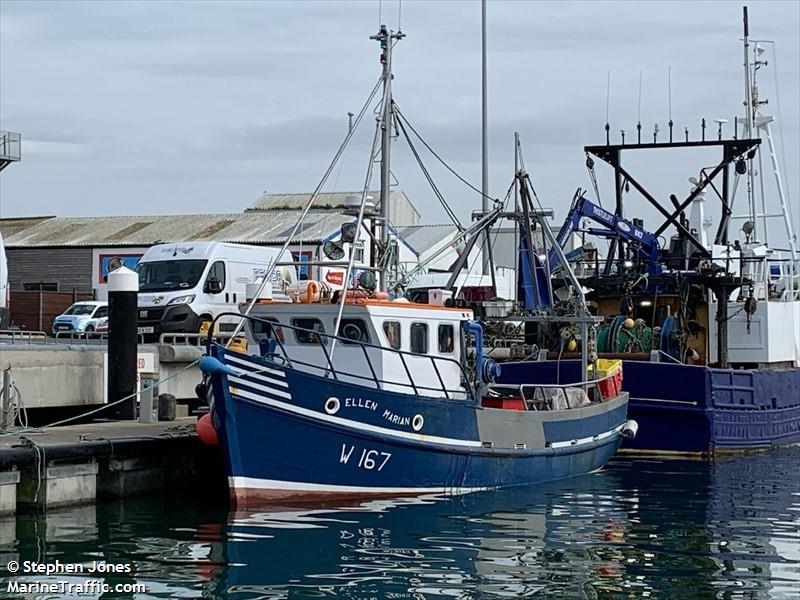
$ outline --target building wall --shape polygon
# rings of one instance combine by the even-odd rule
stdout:
[[[92,248],[6,248],[9,276],[9,286],[12,291],[25,289],[24,284],[56,284],[58,291],[92,292]]]

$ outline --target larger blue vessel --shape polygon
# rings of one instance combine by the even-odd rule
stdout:
[[[586,146],[587,164],[599,200],[593,159],[600,159],[613,167],[615,206],[607,209],[589,200],[580,189],[557,239],[562,246],[576,232],[583,236],[582,246],[576,253],[579,275],[594,313],[605,319],[596,339],[586,341],[597,356],[623,360],[623,389],[630,393],[630,415],[642,426],[641,435],[625,444],[631,450],[702,453],[759,448],[800,442],[800,272],[790,208],[784,192],[770,125],[774,119],[760,111],[766,103],[758,94],[757,73],[768,64],[759,45],[749,50],[747,13],[744,8],[744,46],[746,85],[746,116],[735,120],[733,138],[724,137],[725,119],[716,119],[717,130],[707,136],[705,118],[701,124],[701,140],[690,140],[688,130],[675,141],[672,120],[661,142],[657,125],[651,140],[643,140],[640,123],[634,140],[611,143],[608,123],[606,145]],[[669,205],[658,200],[622,162],[622,153],[697,149],[722,150],[719,162],[689,178],[691,191],[683,201],[671,194]],[[504,363],[501,380],[515,383],[557,374],[562,382],[582,380],[577,366],[570,361],[569,335],[558,340],[539,361]],[[634,199],[625,195],[632,189],[665,218],[651,234],[642,219],[625,217],[623,203],[631,214]],[[769,219],[781,221],[786,245],[782,250],[767,244]],[[705,204],[705,193],[719,200],[718,226],[713,233]],[[611,241],[604,259],[586,243],[586,235],[597,235]],[[765,138],[775,186],[765,183],[760,152]],[[738,216],[733,210],[737,188],[747,196],[747,210]],[[663,236],[671,228],[675,233],[665,244]],[[743,223],[738,232],[730,227],[733,222]]]

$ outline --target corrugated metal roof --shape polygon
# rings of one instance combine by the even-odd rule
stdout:
[[[5,238],[6,247],[148,246],[153,244],[194,240],[219,241],[261,244],[284,242],[300,215],[299,210],[270,210],[228,214],[173,215],[112,217],[55,217],[37,221],[28,227],[16,230]],[[338,230],[341,224],[353,218],[336,212],[310,211],[295,241],[306,243],[318,242]],[[0,219],[0,230],[5,231],[6,219]]]
[[[407,227],[402,227],[397,229],[398,236],[402,239],[419,254],[422,254],[442,241],[446,239],[452,238],[456,235],[457,231],[455,226],[451,224],[441,224],[437,225],[419,225]]]
[[[54,218],[54,216],[37,216],[35,217],[22,217],[0,218],[0,233],[3,237],[5,239],[19,231],[26,229],[42,221]]]
[[[309,193],[272,193],[264,192],[258,200],[245,210],[249,211],[299,209],[303,209],[311,196]],[[400,226],[416,224],[421,216],[402,190],[390,191],[390,220]],[[313,209],[328,210],[340,210],[345,207],[345,197],[350,196],[361,197],[362,191],[325,192],[318,195],[313,205]],[[372,197],[377,208],[380,204],[380,191],[371,191],[367,194]]]

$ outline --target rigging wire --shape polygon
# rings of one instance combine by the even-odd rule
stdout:
[[[470,183],[459,174],[431,148],[431,146],[426,142],[402,113],[397,108],[395,112],[435,158],[449,171],[458,179],[468,187],[482,196],[493,201],[499,201],[499,199],[483,193],[481,190]]]
[[[453,223],[460,231],[464,231],[464,227],[437,187],[431,175],[425,166],[402,121],[398,120],[398,125],[410,148],[420,168],[448,216]]]
[[[478,255],[476,254],[469,267],[462,283],[454,292],[453,297],[456,298],[460,294],[463,287],[466,283],[472,271],[478,262]],[[514,188],[515,182],[512,182],[508,189],[505,197],[503,201],[503,212],[505,212],[512,192]],[[489,244],[489,250],[491,254],[500,234],[499,228],[495,231],[494,235]]]
[[[778,81],[777,51],[776,42],[772,41],[767,41],[773,45],[772,59],[777,110],[778,122],[779,123],[778,130],[781,154],[782,170],[784,174],[788,176],[786,168],[786,161],[783,130],[783,122],[780,97]],[[791,185],[786,183],[785,192],[787,203],[787,209],[790,221],[793,221],[791,197],[790,192]]]
[[[294,239],[301,225],[326,182],[329,178],[342,154],[353,136],[384,80],[383,75],[381,75],[359,112],[353,124],[342,142],[322,178],[308,200],[299,217],[278,253],[278,259],[274,260],[263,277],[258,289],[248,304],[233,332],[226,348],[241,331],[250,312],[260,296],[267,283],[271,282],[273,274],[279,261],[285,254],[290,244]]]
[[[362,191],[362,196],[356,223],[356,237],[354,241],[354,247],[361,233],[361,229],[363,224],[366,201],[372,178],[373,169],[377,153],[377,147],[380,139],[381,129],[379,122],[375,128],[375,132],[374,136],[364,184]],[[335,330],[338,333],[347,296],[347,289],[350,284],[350,279],[353,269],[356,254],[355,247],[351,249],[345,276],[343,280],[343,288],[338,307],[336,319],[334,320]],[[337,337],[333,337],[329,356],[331,361],[336,347]]]

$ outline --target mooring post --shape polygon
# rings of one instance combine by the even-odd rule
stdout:
[[[137,376],[137,298],[139,286],[137,273],[124,266],[108,274],[109,322],[108,347],[108,372],[107,387],[109,404],[133,395],[136,390]],[[110,410],[110,418],[131,420],[135,418],[136,397],[131,397]]]

